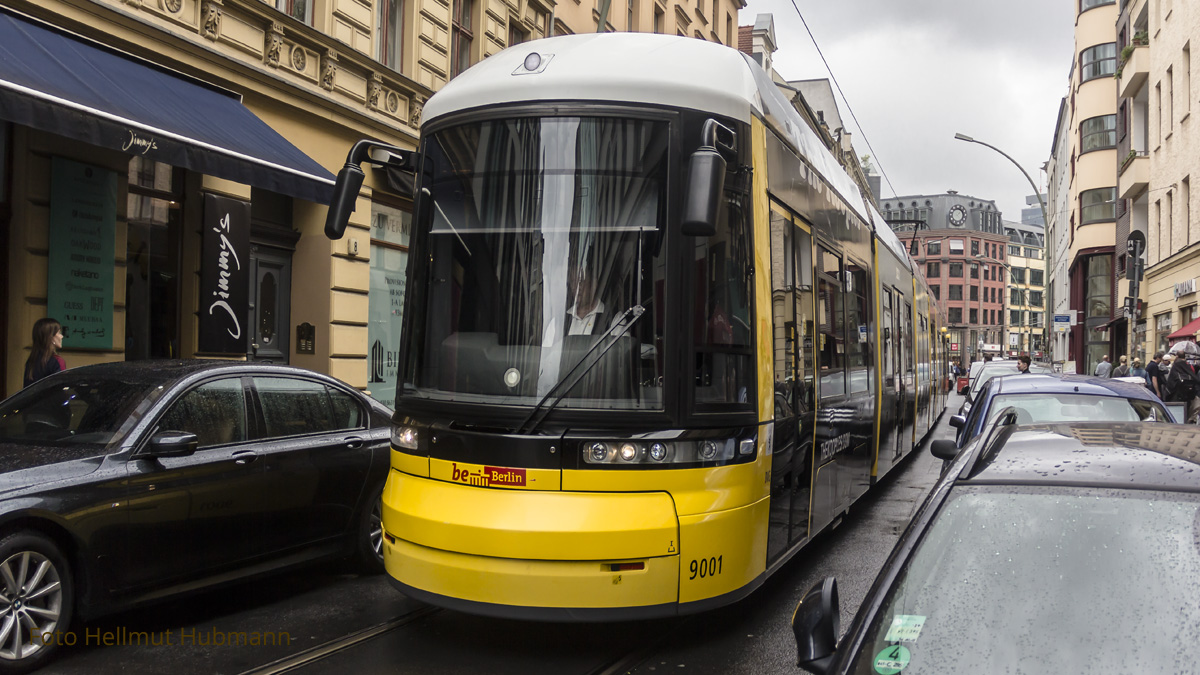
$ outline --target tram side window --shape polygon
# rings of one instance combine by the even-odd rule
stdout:
[[[849,334],[846,351],[846,358],[849,369],[849,393],[870,391],[872,387],[871,379],[874,366],[873,345],[872,338],[874,334],[872,317],[870,309],[871,305],[870,291],[871,285],[870,275],[866,268],[848,260],[846,275],[846,327]]]
[[[820,387],[819,394],[822,398],[846,394],[845,375],[844,371],[846,359],[845,321],[842,294],[843,271],[841,257],[819,246],[818,266],[818,305],[820,369]]]
[[[753,255],[749,221],[751,209],[748,176],[732,172],[727,176],[725,194],[727,208],[720,218],[713,236],[695,239],[693,278],[695,284],[693,326],[696,365],[695,399],[698,404],[742,404],[748,407],[756,402],[753,394],[752,293]]]

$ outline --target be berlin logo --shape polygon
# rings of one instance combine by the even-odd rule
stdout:
[[[118,627],[113,630],[85,629],[81,635],[76,631],[53,631],[32,635],[32,641],[40,645],[50,644],[71,646],[79,644],[87,646],[285,646],[290,646],[292,640],[289,632],[257,631],[219,631],[214,626],[207,630],[190,628],[160,631],[131,631],[124,627]]]

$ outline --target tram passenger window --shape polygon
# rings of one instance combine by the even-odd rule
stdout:
[[[845,317],[842,294],[842,280],[844,276],[841,258],[823,247],[819,247],[818,270],[818,300],[817,304],[819,332],[820,372],[820,387],[819,394],[822,398],[846,394],[845,371],[846,358]]]
[[[872,320],[870,291],[871,285],[870,275],[864,267],[851,261],[847,263],[846,276],[846,328],[848,335],[846,354],[846,360],[849,367],[849,393],[870,391],[872,387],[872,374],[874,367],[873,345],[874,325]]]

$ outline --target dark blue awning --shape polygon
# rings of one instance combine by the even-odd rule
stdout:
[[[236,94],[55,28],[0,7],[0,118],[91,144],[140,155],[172,165],[327,205],[335,177],[247,109]]]

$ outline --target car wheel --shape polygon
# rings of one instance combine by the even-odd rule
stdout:
[[[24,673],[39,667],[50,657],[57,641],[42,639],[45,634],[66,631],[69,627],[73,606],[73,586],[70,568],[65,558],[55,543],[44,535],[32,532],[18,532],[0,539],[0,673]]]
[[[381,504],[383,485],[381,484],[372,488],[373,497],[368,505],[364,507],[359,519],[356,562],[362,573],[373,574],[384,572],[384,565],[382,553],[383,535],[381,518],[382,508]]]

